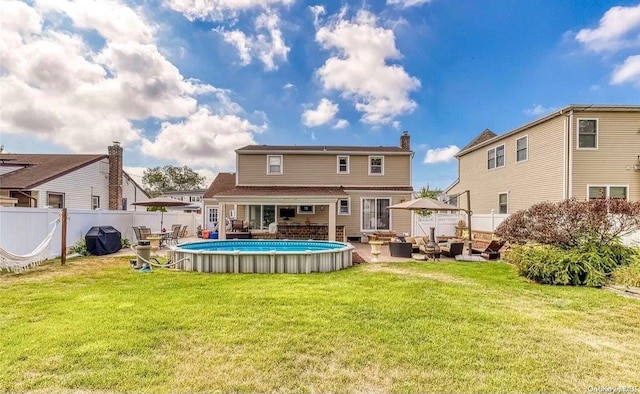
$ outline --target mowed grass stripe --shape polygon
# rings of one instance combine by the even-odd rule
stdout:
[[[182,392],[222,391],[257,392],[331,392],[586,391],[591,386],[623,385],[640,387],[640,321],[640,303],[598,289],[544,286],[528,283],[504,263],[412,263],[364,265],[333,273],[303,275],[205,274],[159,270],[147,275],[130,270],[127,258],[81,258],[62,268],[55,261],[21,275],[0,273],[0,391],[41,390],[45,391]]]

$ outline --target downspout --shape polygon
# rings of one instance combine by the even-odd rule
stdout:
[[[573,147],[572,149],[573,143],[573,132],[574,116],[574,112],[572,108],[569,115],[569,135],[568,158],[568,186],[567,184],[568,190],[568,198],[573,198]]]
[[[569,138],[568,133],[569,135],[568,128],[568,119],[566,115],[564,116],[563,139],[563,169],[562,192],[562,200],[567,199],[567,179],[568,173],[567,169],[568,163],[568,158],[567,145],[568,147],[567,139]],[[564,115],[563,111],[560,111],[560,115]]]

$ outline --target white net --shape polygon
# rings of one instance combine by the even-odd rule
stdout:
[[[52,240],[58,224],[60,221],[60,216],[56,220],[49,224],[50,227],[52,223],[53,225],[52,229],[45,238],[31,253],[23,255],[14,254],[6,250],[0,245],[0,271],[4,270],[14,272],[19,272],[39,264],[48,258],[50,253],[51,245]]]

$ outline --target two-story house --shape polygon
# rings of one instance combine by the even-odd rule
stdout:
[[[220,238],[224,239],[229,225],[214,225],[232,218],[245,221],[251,232],[264,234],[270,232],[289,239],[297,235],[295,230],[307,231],[297,237],[334,240],[359,239],[363,234],[386,230],[402,233],[411,231],[411,212],[402,210],[388,210],[389,206],[412,198],[412,156],[409,133],[404,132],[400,139],[400,146],[380,146],[376,147],[354,146],[284,146],[250,145],[236,150],[237,173],[220,173],[204,195],[205,207],[203,222],[208,229],[217,226]]]
[[[17,207],[94,209],[125,210],[134,210],[141,209],[131,203],[150,199],[149,195],[122,169],[123,150],[119,143],[115,142],[108,149],[108,155],[100,154],[22,154],[0,153],[0,195],[14,200]]]
[[[539,202],[548,201],[556,202],[573,197],[581,200],[605,197],[628,199],[632,201],[640,200],[640,106],[571,105],[499,136],[486,130],[458,153],[458,178],[446,191],[446,195],[454,195],[469,190],[471,197],[471,210],[475,213],[484,214],[492,212],[510,214]],[[458,206],[466,208],[468,194],[459,195]]]
[[[192,190],[168,191],[161,194],[160,197],[168,197],[176,199],[181,201],[190,203],[191,204],[183,207],[167,207],[167,211],[194,212],[200,214],[202,213],[203,195],[207,189],[194,189]]]

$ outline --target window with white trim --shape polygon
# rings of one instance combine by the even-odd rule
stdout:
[[[388,208],[391,204],[391,198],[362,198],[362,229],[365,231],[386,230],[390,229],[390,211]]]
[[[369,175],[384,175],[384,156],[369,156]]]
[[[100,208],[100,196],[94,196],[96,195],[92,196],[91,195],[92,205],[92,209],[95,210]]]
[[[501,214],[507,214],[508,212],[508,193],[501,193],[499,194],[498,195],[498,213]]]
[[[53,208],[64,208],[64,193],[57,193],[49,192],[47,195],[47,206],[49,206]]]
[[[339,199],[338,202],[338,215],[350,215],[350,208],[349,199]]]
[[[337,156],[337,173],[340,174],[349,174],[349,156]]]
[[[597,149],[597,145],[598,119],[578,119],[578,149]]]
[[[283,156],[281,155],[268,155],[267,158],[267,174],[270,175],[282,175],[283,171],[282,170],[282,166]]]
[[[505,162],[505,156],[504,158],[505,150],[505,145],[501,145],[494,148],[488,150],[487,163],[488,161],[488,169],[492,169],[504,166]]]
[[[529,160],[528,159],[528,136],[524,136],[516,140],[516,162],[520,162]]]
[[[628,199],[628,186],[597,185],[589,185],[588,188],[588,199],[590,200],[602,198],[611,198]]]

